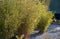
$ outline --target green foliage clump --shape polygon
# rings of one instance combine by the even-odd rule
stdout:
[[[44,4],[39,2],[38,0],[26,0],[22,2],[21,4],[23,4],[23,5],[21,5],[21,10],[23,8],[22,12],[24,12],[25,14],[27,14],[25,18],[23,17],[23,20],[22,20],[23,23],[21,24],[21,27],[18,29],[19,31],[18,32],[20,34],[21,31],[21,32],[26,34],[27,33],[31,34],[31,33],[37,25],[40,22],[41,23],[43,22],[43,24],[39,24],[42,25],[42,26],[41,25],[39,29],[41,28],[43,28],[44,31],[47,29],[48,26],[52,20],[53,14],[51,14],[52,12],[48,11],[48,7],[46,5],[43,5]],[[23,6],[23,5],[25,5]],[[23,11],[23,10],[25,10]],[[40,21],[40,20],[42,20]],[[45,23],[47,23],[45,24]],[[42,26],[44,26],[42,27]],[[22,1],[22,0],[21,0]],[[25,15],[24,15],[25,16]],[[45,17],[45,18],[44,18]],[[44,28],[43,28],[44,27]],[[23,31],[24,30],[24,31]]]
[[[49,13],[42,14],[41,17],[40,21],[37,26],[38,30],[43,30],[43,32],[45,32],[53,20],[52,19],[53,15],[52,12],[50,12],[46,11]]]
[[[0,37],[1,39],[9,39],[11,37],[11,35],[13,35],[13,33],[17,32],[18,35],[21,37],[22,37],[22,35],[28,33],[30,34],[34,29],[37,25],[39,23],[40,20],[42,20],[40,23],[42,23],[44,21],[44,23],[47,21],[46,19],[49,19],[50,20],[49,17],[51,16],[48,13],[51,13],[49,11],[47,11],[48,7],[39,2],[39,0],[2,0],[0,3],[1,5],[0,5],[0,30],[1,32],[0,32]],[[46,15],[49,16],[49,17],[46,17]],[[44,20],[41,19],[44,19]],[[45,18],[47,18],[45,19]],[[44,18],[45,17],[45,18]],[[45,21],[46,20],[46,21]],[[42,24],[41,24],[42,25]],[[44,24],[45,25],[45,24]],[[21,39],[21,38],[20,39]]]
[[[19,17],[20,19],[19,14],[18,12],[20,12],[18,10],[19,6],[17,9],[17,6],[15,2],[17,0],[1,0],[0,5],[0,39],[9,39],[14,32],[15,32],[19,25]]]

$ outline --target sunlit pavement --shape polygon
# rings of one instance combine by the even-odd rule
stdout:
[[[52,23],[49,27],[47,31],[48,32],[45,32],[44,34],[40,34],[36,33],[39,31],[35,31],[31,34],[30,39],[60,39],[60,23],[56,22],[54,23]]]

